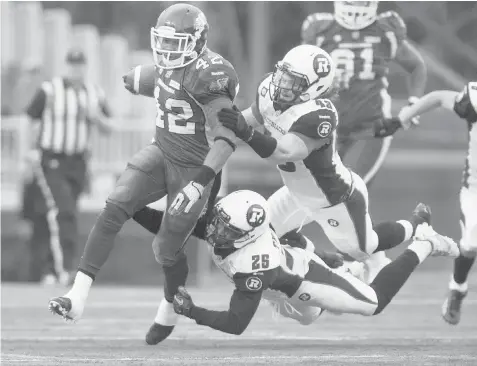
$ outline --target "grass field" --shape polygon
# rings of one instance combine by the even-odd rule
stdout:
[[[197,325],[184,317],[170,338],[158,346],[147,346],[144,341],[144,336],[154,316],[157,302],[162,292],[153,288],[97,287],[93,289],[83,319],[75,324],[63,322],[60,318],[50,314],[47,309],[48,298],[63,290],[50,288],[45,289],[29,285],[17,285],[3,284],[2,289],[2,365],[164,365],[358,365],[477,365],[477,294],[470,293],[464,308],[464,320],[458,327],[452,327],[443,322],[440,316],[440,306],[444,295],[448,277],[445,272],[419,271],[409,281],[388,308],[381,315],[371,318],[349,315],[335,316],[325,313],[314,325],[304,327],[288,319],[273,320],[269,306],[263,303],[251,325],[242,336],[231,336]],[[213,289],[190,289],[196,304],[215,309],[226,309],[232,285],[221,285]]]

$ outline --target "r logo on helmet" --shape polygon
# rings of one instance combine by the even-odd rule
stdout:
[[[313,65],[314,69],[316,73],[320,78],[325,77],[330,73],[331,69],[330,60],[325,56],[321,54],[319,54],[314,58]]]
[[[262,225],[265,220],[265,215],[266,217],[265,211],[263,207],[257,204],[251,205],[247,212],[247,220],[248,224],[252,227],[257,227],[261,225]]]
[[[245,286],[246,284],[247,289],[251,290],[252,291],[257,291],[261,289],[262,287],[262,281],[257,277],[249,277],[246,281]]]

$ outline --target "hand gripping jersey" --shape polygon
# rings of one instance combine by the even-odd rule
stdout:
[[[254,242],[238,249],[224,258],[214,252],[212,247],[208,247],[212,250],[212,257],[215,263],[234,284],[239,291],[252,292],[271,290],[279,291],[290,297],[294,294],[301,284],[303,279],[308,271],[308,258],[305,250],[281,245],[274,231],[270,229]]]
[[[463,186],[467,188],[472,187],[477,191],[477,128],[475,127],[477,120],[477,82],[469,82],[457,98],[454,105],[454,110],[458,116],[466,120],[468,124],[469,133],[468,142],[468,150],[463,177]]]
[[[315,151],[311,152],[309,156],[302,161],[288,163],[278,166],[283,181],[293,196],[303,205],[314,209],[332,206],[344,201],[352,190],[352,179],[351,172],[343,164],[336,150],[336,134],[335,130],[338,124],[338,115],[333,103],[327,99],[319,99],[310,101],[292,106],[284,111],[276,110],[273,102],[270,97],[269,88],[272,75],[268,75],[259,85],[256,103],[257,109],[254,113],[258,121],[262,121],[267,131],[277,140],[289,132],[296,132],[317,140],[332,137],[332,142]]]
[[[188,167],[201,165],[209,150],[211,142],[209,134],[210,128],[207,123],[202,107],[215,99],[225,97],[233,101],[238,92],[239,84],[238,77],[232,65],[219,55],[207,49],[201,57],[186,67],[168,70],[158,68],[156,71],[157,77],[155,85],[154,94],[157,109],[155,141],[168,159],[179,165]]]
[[[317,45],[329,53],[336,64],[338,70],[344,70],[347,86],[340,93],[340,99],[337,105],[340,116],[341,128],[345,132],[355,132],[363,128],[363,124],[390,112],[390,99],[386,91],[388,84],[386,77],[389,71],[390,62],[395,58],[398,48],[406,38],[406,27],[402,19],[397,13],[391,11],[380,14],[375,22],[362,30],[349,30],[338,24],[331,13],[318,13],[308,16],[302,26],[302,43]]]

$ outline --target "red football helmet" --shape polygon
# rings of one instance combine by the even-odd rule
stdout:
[[[176,4],[167,8],[160,14],[155,27],[151,28],[151,46],[155,63],[159,67],[169,69],[184,67],[192,62],[199,57],[201,53],[205,50],[209,26],[206,18],[203,12],[196,7],[188,4]]]

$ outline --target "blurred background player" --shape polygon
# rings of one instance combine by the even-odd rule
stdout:
[[[36,246],[34,253],[43,273],[45,283],[53,283],[57,280],[63,285],[67,285],[70,279],[78,236],[77,218],[78,200],[85,186],[91,134],[95,128],[104,133],[108,133],[111,128],[107,118],[111,115],[102,89],[86,80],[86,56],[81,50],[73,49],[66,54],[67,70],[65,75],[56,77],[43,83],[37,91],[26,112],[32,121],[34,146],[28,155],[34,176],[32,184],[37,185],[39,189],[29,186],[30,191],[29,200],[42,200],[46,209],[31,213],[33,224],[32,245]],[[41,203],[31,205],[34,210]]]
[[[461,223],[462,234],[460,244],[461,255],[454,260],[454,271],[449,284],[449,293],[442,307],[442,315],[445,321],[454,325],[458,324],[460,320],[462,303],[468,291],[468,275],[474,263],[477,252],[477,130],[475,126],[477,119],[477,82],[473,81],[467,84],[462,92],[443,90],[431,92],[423,97],[408,109],[401,111],[398,117],[394,119],[396,126],[405,123],[414,117],[439,107],[443,107],[453,111],[461,118],[467,122],[468,130],[468,148],[460,193]]]
[[[351,164],[352,169],[361,176],[368,188],[382,165],[390,147],[392,137],[376,138],[375,131],[380,128],[383,119],[391,117],[391,99],[388,93],[388,82],[386,78],[392,61],[398,62],[409,74],[409,104],[423,94],[426,82],[426,66],[418,51],[410,44],[406,37],[406,25],[398,14],[393,10],[377,15],[378,1],[335,1],[334,6],[334,13],[316,13],[307,17],[303,23],[301,33],[302,43],[316,45],[329,52],[337,66],[337,75],[340,82],[339,98],[336,104],[340,119],[338,127],[338,151],[347,166]]]
[[[169,7],[160,14],[150,34],[156,75],[154,94],[157,108],[155,141],[141,150],[130,160],[125,171],[120,176],[89,236],[72,289],[64,296],[50,300],[50,310],[68,319],[79,319],[83,311],[91,285],[112,250],[116,236],[126,221],[145,206],[168,195],[167,202],[168,212],[164,217],[161,227],[152,244],[157,262],[161,264],[165,274],[164,297],[159,306],[154,325],[162,340],[169,337],[178,319],[172,308],[172,301],[178,287],[185,284],[189,268],[184,250],[186,243],[211,194],[212,182],[236,147],[234,134],[217,122],[217,112],[222,108],[231,106],[238,90],[238,77],[233,67],[228,61],[207,48],[207,41],[209,26],[203,12],[194,6],[186,4],[176,4]]]

